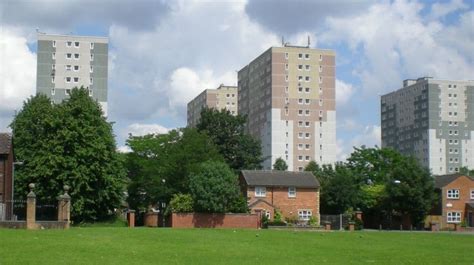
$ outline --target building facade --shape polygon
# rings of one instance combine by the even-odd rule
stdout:
[[[200,119],[200,114],[203,108],[214,108],[218,110],[222,110],[225,109],[231,112],[232,115],[238,115],[238,105],[237,101],[238,97],[237,87],[231,86],[220,85],[217,89],[207,89],[205,90],[187,104],[187,123],[188,127],[195,127]]]
[[[461,167],[474,168],[474,81],[438,80],[426,77],[415,80],[405,80],[402,88],[381,97],[381,113],[382,147],[391,147],[406,155],[414,155],[422,165],[430,169],[433,174],[440,175],[458,172]]]
[[[54,103],[60,103],[62,100],[67,99],[72,88],[83,86],[89,90],[89,95],[100,103],[105,116],[107,116],[107,96],[108,58],[108,38],[102,37],[96,37],[65,35],[52,35],[39,33],[38,38],[37,61],[37,93],[41,93],[46,95],[51,98]]]
[[[277,211],[281,214],[282,220],[291,219],[306,222],[312,217],[319,223],[320,218],[319,193],[320,185],[318,181],[311,172],[295,172],[281,171],[259,170],[243,170],[240,177],[240,182],[243,194],[247,200],[249,208],[252,213],[261,212],[267,216],[270,220],[274,220],[274,216]]]
[[[0,221],[6,219],[10,220],[12,216],[12,212],[13,186],[13,147],[11,134],[5,133],[0,133]]]
[[[319,164],[333,164],[336,160],[336,126],[335,91],[335,52],[330,50],[323,50],[306,47],[285,45],[284,47],[272,47],[252,61],[238,72],[239,114],[248,116],[247,129],[248,133],[261,140],[264,160],[263,165],[264,169],[271,169],[276,160],[280,157],[288,164],[288,170],[301,171],[312,159]]]

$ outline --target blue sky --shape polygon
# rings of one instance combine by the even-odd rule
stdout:
[[[36,29],[48,33],[106,36],[110,37],[109,66],[109,120],[113,122],[118,145],[122,147],[129,132],[137,135],[154,132],[165,132],[170,129],[186,125],[186,103],[204,89],[217,87],[221,83],[236,85],[236,71],[269,47],[280,45],[282,36],[293,44],[303,44],[310,35],[313,47],[334,49],[337,54],[337,67],[336,74],[338,159],[343,160],[351,151],[353,146],[380,144],[379,96],[400,87],[404,79],[431,76],[442,79],[474,79],[474,14],[472,1],[365,1],[338,0],[310,1],[194,1],[188,0],[176,1],[126,0],[85,1],[5,0],[0,5],[0,45],[0,130],[6,130],[14,111],[20,109],[23,100],[35,93],[36,55]]]

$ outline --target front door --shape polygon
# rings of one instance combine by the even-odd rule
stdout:
[[[474,227],[474,222],[473,213],[474,212],[470,211],[468,213],[468,226],[470,227]]]

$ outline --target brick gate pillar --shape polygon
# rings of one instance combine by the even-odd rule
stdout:
[[[67,229],[70,227],[70,216],[71,202],[71,198],[68,192],[70,188],[67,184],[63,186],[64,192],[64,194],[59,196],[58,199],[58,221],[62,221],[67,222],[64,224],[64,228]]]
[[[29,187],[30,191],[27,196],[27,204],[26,219],[26,223],[27,229],[37,229],[36,220],[36,196],[34,192],[35,185],[34,183],[30,183],[28,187]]]

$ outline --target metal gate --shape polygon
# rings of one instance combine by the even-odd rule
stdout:
[[[323,214],[320,215],[321,219],[321,224],[326,224],[324,223],[329,222],[331,225],[331,229],[334,230],[342,230],[348,227],[349,217],[346,215],[341,214],[339,215],[321,215]]]

